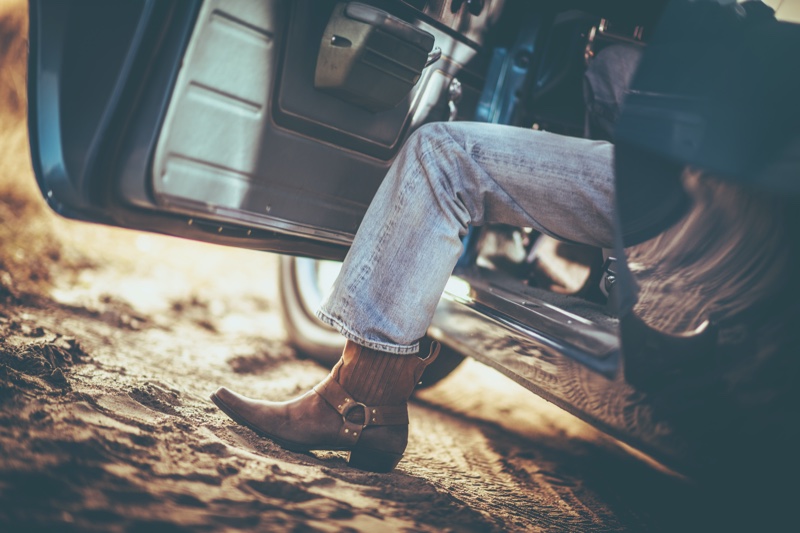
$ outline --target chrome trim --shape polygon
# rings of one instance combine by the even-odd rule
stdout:
[[[522,287],[517,279],[509,279],[497,273],[478,270],[467,273],[461,273],[460,278],[470,285],[469,296],[465,297],[463,288],[456,295],[446,290],[444,297],[467,305],[498,321],[506,327],[519,331],[547,347],[558,351],[572,358],[596,372],[611,378],[617,373],[616,359],[620,352],[620,345],[617,321],[608,315],[603,307],[578,298],[560,295],[537,289]],[[563,308],[566,304],[592,312],[583,316]],[[600,324],[591,315],[604,318],[606,323]],[[562,308],[550,302],[561,299]]]

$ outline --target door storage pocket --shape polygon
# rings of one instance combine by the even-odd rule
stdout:
[[[344,100],[374,112],[392,109],[402,101],[418,81],[434,43],[433,35],[374,7],[356,2],[339,3],[334,10],[322,37],[316,67],[314,84],[317,89],[324,90]]]

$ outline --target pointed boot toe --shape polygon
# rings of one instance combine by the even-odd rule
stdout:
[[[264,433],[261,428],[255,426],[255,421],[251,421],[248,415],[252,409],[252,405],[255,401],[236,393],[225,387],[221,387],[210,396],[213,403],[229,417],[236,422],[242,425],[249,427],[260,434]]]
[[[211,396],[212,401],[216,402],[218,400],[232,406],[236,405],[241,400],[246,398],[225,387],[219,387]]]

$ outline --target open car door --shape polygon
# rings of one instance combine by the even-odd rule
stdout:
[[[481,9],[455,9],[440,2],[387,1],[363,3],[327,1],[157,0],[30,0],[29,118],[31,146],[38,183],[51,208],[65,216],[229,245],[325,258],[343,257],[367,207],[397,151],[411,131],[423,122],[447,118],[446,92],[451,79],[478,53],[480,37],[499,2],[480,2]],[[478,101],[479,82],[464,85],[464,101]]]

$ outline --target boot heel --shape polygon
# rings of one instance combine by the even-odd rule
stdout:
[[[382,451],[371,449],[355,449],[350,452],[348,463],[351,467],[362,470],[380,473],[387,473],[394,469],[404,455],[401,453],[395,453]]]

